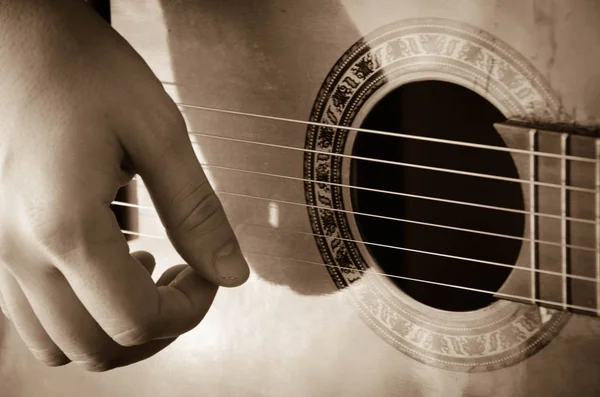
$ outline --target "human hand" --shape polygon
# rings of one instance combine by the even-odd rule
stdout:
[[[143,61],[129,45],[80,0],[4,0],[0,5],[0,159],[0,305],[34,355],[46,365],[61,365],[73,361],[92,371],[101,371],[143,360],[164,348],[178,336],[196,326],[210,307],[218,286],[238,286],[247,279],[249,270],[221,205],[195,157],[181,114]],[[189,266],[176,266],[168,270],[155,285],[150,276],[155,261],[148,252],[129,253],[129,248],[109,207],[118,189],[130,181],[136,172],[143,178],[172,243]]]

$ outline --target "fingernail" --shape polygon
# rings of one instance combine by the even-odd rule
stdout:
[[[218,275],[223,279],[229,281],[245,277],[247,272],[245,260],[237,244],[233,243],[228,243],[217,252],[215,261],[215,265]]]

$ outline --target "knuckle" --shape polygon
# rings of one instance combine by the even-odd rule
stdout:
[[[42,255],[51,259],[56,264],[71,263],[78,263],[78,261],[62,261],[69,256],[84,258],[91,256],[90,249],[107,238],[101,219],[98,218],[99,212],[89,206],[75,205],[67,210],[63,209],[52,213],[46,213],[33,217],[28,223],[26,234],[34,244],[35,249]]]
[[[29,222],[31,234],[41,247],[49,249],[53,251],[57,249],[64,250],[66,249],[65,243],[75,241],[81,234],[82,227],[85,223],[85,217],[76,211],[61,211],[60,213],[56,212],[49,214],[44,214],[37,217]]]
[[[0,236],[0,262],[5,263],[10,263],[14,257],[14,245],[7,242],[7,239],[3,239],[1,235]]]
[[[105,361],[100,361],[98,362],[94,362],[82,364],[82,366],[86,371],[91,372],[96,372],[100,373],[102,372],[106,372],[113,369],[117,367],[116,365],[111,362]]]
[[[115,342],[122,346],[127,347],[142,345],[148,343],[153,340],[151,329],[153,328],[149,325],[137,325],[133,327],[126,331],[115,334],[112,338]]]
[[[204,234],[210,232],[218,227],[227,220],[223,207],[219,199],[207,182],[204,184],[200,185],[188,194],[173,202],[175,208],[178,208],[179,218],[175,224],[175,227],[169,228],[169,232],[182,233],[197,233]]]
[[[17,245],[15,239],[15,233],[14,229],[4,223],[0,229],[0,266],[9,264],[14,262],[16,257],[18,256],[16,252]]]
[[[73,361],[82,367],[87,371],[92,372],[105,372],[109,370],[113,369],[117,367],[115,360],[99,353],[92,354],[88,354],[82,355],[77,361]]]
[[[163,101],[161,104],[160,111],[154,115],[158,117],[160,124],[157,124],[162,127],[163,136],[167,139],[162,143],[168,145],[171,150],[172,146],[176,141],[172,139],[173,130],[174,131],[184,134],[187,138],[187,128],[185,120],[181,112],[176,104],[170,96],[166,94],[164,90],[161,91]],[[156,123],[152,125],[156,125]]]
[[[179,109],[170,96],[161,89],[159,92],[159,97],[153,97],[159,101],[152,104],[153,112],[146,113],[148,117],[143,120],[136,120],[136,128],[143,130],[152,135],[152,140],[156,146],[161,148],[162,156],[171,156],[180,152],[182,142],[186,142],[181,139],[173,139],[178,137],[188,139],[187,134],[187,127],[184,118]],[[160,107],[155,105],[160,103]]]
[[[9,313],[6,307],[6,303],[1,299],[0,298],[0,310],[4,316],[7,320],[11,321],[11,318]],[[0,297],[1,298],[1,295]]]
[[[47,366],[52,367],[64,366],[70,362],[70,359],[61,351],[55,348],[49,348],[51,349],[35,350],[31,350],[33,355],[38,361]]]

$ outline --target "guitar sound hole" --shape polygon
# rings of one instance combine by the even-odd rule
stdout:
[[[374,106],[363,123],[363,128],[506,147],[492,124],[506,120],[498,109],[475,92],[454,84],[438,81],[424,81],[403,85],[387,95]],[[469,311],[487,306],[495,300],[492,294],[405,280],[393,276],[399,276],[495,292],[504,284],[512,269],[493,265],[373,245],[364,245],[381,268],[400,289],[421,303],[444,310]],[[524,210],[523,196],[520,184],[495,180],[365,161],[351,160],[351,184],[388,191]],[[363,216],[355,216],[362,241],[434,253],[514,265],[523,241],[436,227]],[[525,219],[523,214],[368,191],[352,189],[352,203],[354,211],[435,224],[514,236],[523,237]],[[505,152],[487,150],[365,133],[358,133],[353,148],[353,155],[515,178],[519,176],[511,155]]]

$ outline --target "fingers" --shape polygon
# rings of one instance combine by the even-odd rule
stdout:
[[[10,306],[17,330],[37,359],[48,365],[62,365],[72,361],[90,371],[105,371],[143,360],[157,353],[173,342],[175,338],[154,340],[139,346],[127,347],[120,346],[106,334],[77,298],[64,277],[59,273],[47,274],[37,278],[37,282],[33,283],[28,278],[25,294],[17,282],[7,271],[2,278],[1,288],[12,300],[19,303]]]
[[[6,317],[6,319],[10,320],[10,318],[8,313],[6,309],[6,304],[1,292],[1,288],[0,290],[0,309],[5,317]]]
[[[109,59],[101,68],[85,68],[95,63],[97,51],[88,51],[80,57],[79,68],[71,68],[65,73],[39,73],[37,69],[22,78],[17,88],[31,80],[47,88],[62,82],[67,74],[72,84],[59,95],[40,97],[33,107],[25,94],[11,112],[19,116],[19,106],[29,108],[32,117],[10,117],[10,145],[3,145],[3,161],[11,166],[2,177],[7,189],[3,189],[2,203],[15,202],[17,206],[2,205],[0,215],[3,221],[2,236],[13,234],[15,242],[0,241],[0,260],[12,266],[1,287],[8,313],[32,349],[65,356],[94,370],[100,370],[147,357],[199,323],[211,305],[219,285],[239,285],[247,278],[248,270],[222,208],[194,156],[181,116],[145,63],[116,35],[93,35],[94,48]],[[181,254],[205,279],[190,267],[165,275],[159,287],[152,280],[153,260],[145,253],[131,254],[108,205],[124,178],[123,159],[130,156],[133,165],[148,182],[164,223]],[[65,33],[74,44],[88,21],[70,17],[65,19],[69,28],[54,32],[53,40]],[[26,148],[24,161],[13,162],[14,148]],[[73,46],[63,46],[54,56],[70,54]],[[24,130],[45,132],[32,141],[34,134],[19,134]],[[89,92],[96,92],[95,101],[87,101]],[[79,84],[94,80],[92,85]]]
[[[168,102],[165,106],[170,112],[164,119],[148,127],[148,133],[140,134],[141,138],[134,141],[124,140],[127,151],[137,172],[141,175],[170,238],[174,246],[185,261],[206,279],[217,285],[230,287],[239,285],[247,280],[249,273],[248,267],[220,202],[208,181],[193,151],[184,122],[175,106]]]
[[[84,240],[76,242],[81,248],[72,250],[67,254],[53,255],[53,261],[64,276],[75,293],[77,298],[108,336],[123,346],[132,346],[141,345],[156,339],[172,338],[190,330],[198,324],[207,312],[218,288],[195,273],[184,271],[176,276],[168,286],[157,286],[152,280],[146,268],[136,258],[143,254],[130,255],[128,246],[120,231],[119,226],[107,207],[102,210],[91,210],[82,222],[88,222],[97,234],[93,236],[93,243]],[[65,299],[64,304],[69,306],[69,299]],[[78,225],[77,229],[87,229]]]
[[[49,336],[33,311],[28,301],[17,282],[7,269],[0,265],[0,289],[4,298],[4,306],[13,324],[28,348],[39,361],[49,366],[59,366],[64,365],[70,362],[68,358]]]
[[[188,265],[178,265],[170,268],[165,271],[158,280],[156,284],[159,286],[163,286],[168,285],[172,281],[185,269],[189,267]]]
[[[46,240],[41,253],[27,257],[30,263],[4,271],[0,288],[5,298],[5,306],[16,327],[28,346],[40,360],[50,365],[61,365],[72,360],[92,371],[102,371],[135,362],[151,356],[169,344],[178,336],[196,326],[202,319],[212,304],[217,288],[199,275],[189,266],[178,266],[168,270],[161,278],[158,286],[150,279],[155,260],[150,254],[143,252],[129,253],[129,248],[108,206],[97,208],[92,207],[85,217],[72,217],[68,219],[76,225],[60,224],[81,233],[70,233],[70,242],[58,237]],[[47,258],[48,263],[36,262],[40,258]]]
[[[162,305],[158,316],[160,320],[161,326],[159,333],[166,336],[171,336],[186,332],[196,326],[202,320],[212,304],[218,288],[208,282],[193,269],[188,267],[183,270],[166,286],[160,286],[159,289]]]
[[[143,251],[132,252],[131,254],[146,270],[150,275],[152,275],[156,264],[156,262],[154,258],[150,253]]]
[[[56,271],[36,278],[36,282],[30,279],[23,282],[24,292],[43,329],[60,350],[71,360],[91,371],[102,370],[106,369],[112,365],[110,358],[117,355],[115,343],[102,331],[79,301],[60,272]]]

